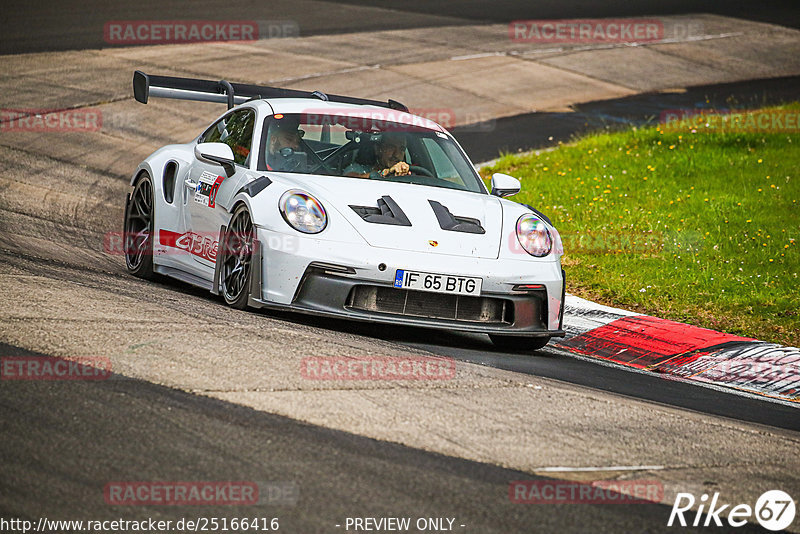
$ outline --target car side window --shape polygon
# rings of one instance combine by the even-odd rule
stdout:
[[[202,134],[199,140],[201,142],[221,142],[229,145],[233,151],[235,163],[244,166],[248,164],[251,150],[255,115],[254,111],[249,109],[243,109],[227,115],[218,121]]]

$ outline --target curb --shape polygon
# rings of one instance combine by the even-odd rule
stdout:
[[[564,329],[567,335],[563,340],[552,342],[552,346],[591,360],[600,360],[632,370],[659,375],[667,379],[691,381],[708,387],[723,388],[739,393],[754,395],[788,403],[800,407],[800,349],[733,335],[601,305],[567,294],[564,313]]]

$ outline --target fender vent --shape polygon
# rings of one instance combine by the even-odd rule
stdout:
[[[166,165],[163,175],[163,181],[162,188],[166,203],[172,204],[174,199],[176,177],[177,171],[177,164],[174,160],[170,160]]]
[[[350,205],[350,208],[354,211],[365,221],[370,223],[381,224],[407,226],[413,226],[403,211],[389,195],[380,197],[377,202],[377,207],[361,206]]]
[[[436,216],[440,226],[443,230],[479,234],[485,234],[485,231],[478,219],[460,216],[454,216],[447,208],[437,201],[428,200]]]

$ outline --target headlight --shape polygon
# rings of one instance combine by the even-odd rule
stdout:
[[[325,229],[327,222],[327,217],[326,212],[322,204],[314,197],[300,190],[295,189],[285,192],[279,200],[279,209],[284,219],[290,226],[299,231],[304,233],[313,234],[318,233]]]
[[[531,256],[542,257],[546,256],[551,252],[553,241],[550,233],[545,223],[539,218],[532,214],[524,214],[518,220],[516,226],[516,232],[519,243]]]

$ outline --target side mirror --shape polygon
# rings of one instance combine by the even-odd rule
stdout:
[[[232,175],[235,171],[234,162],[234,155],[230,146],[224,143],[217,142],[213,143],[198,143],[194,149],[195,156],[198,160],[221,165],[225,170],[228,176]]]
[[[522,189],[519,180],[509,175],[501,173],[493,173],[491,180],[491,194],[500,197],[508,197],[517,194]]]

